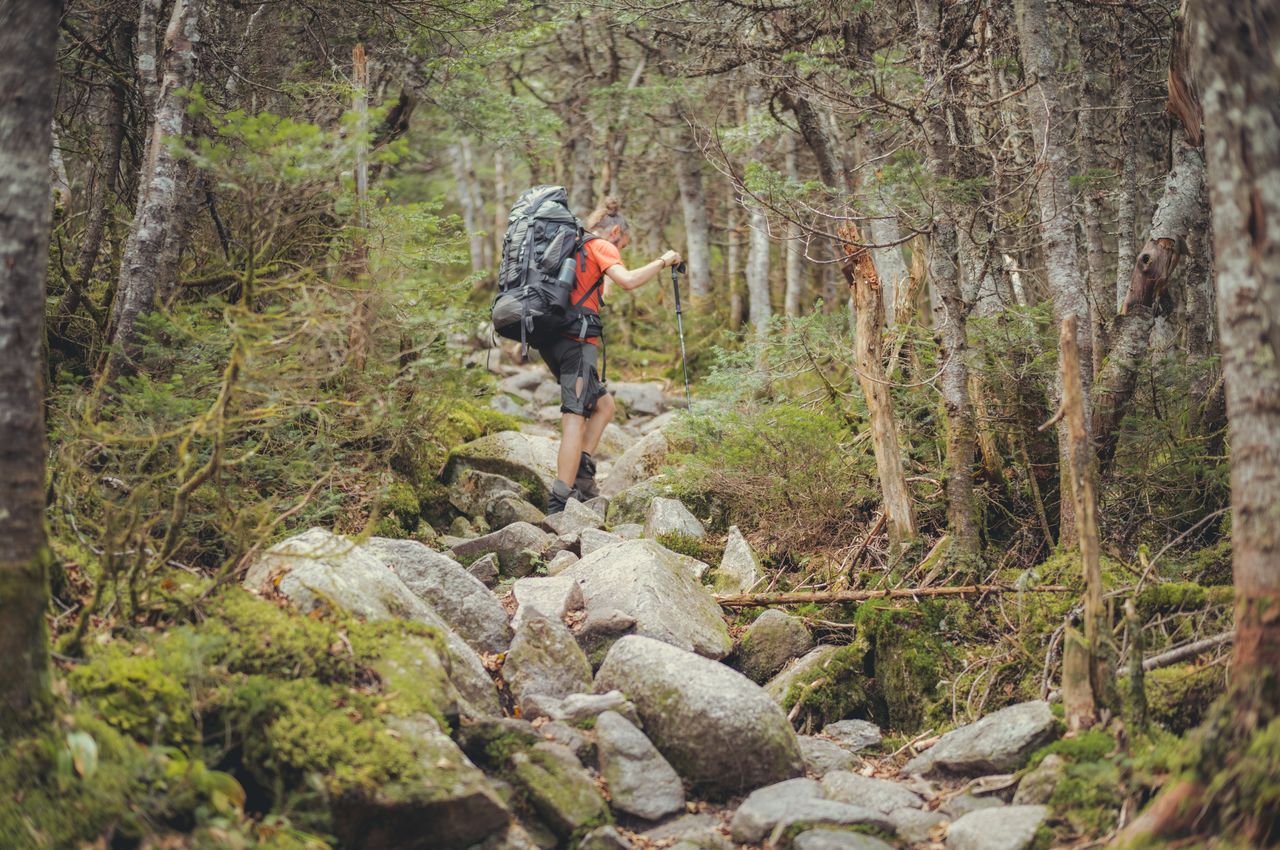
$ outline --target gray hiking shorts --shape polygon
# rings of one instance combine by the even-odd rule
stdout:
[[[561,412],[589,416],[594,412],[598,401],[607,391],[599,376],[596,365],[599,354],[599,346],[564,337],[560,337],[547,345],[539,347],[538,351],[561,385]]]

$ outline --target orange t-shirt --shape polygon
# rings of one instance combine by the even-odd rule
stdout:
[[[570,295],[570,306],[577,304],[598,280],[602,284],[581,304],[582,308],[599,313],[603,288],[602,278],[605,270],[616,264],[621,263],[620,253],[617,247],[605,239],[597,238],[591,240],[584,246],[585,264],[581,262],[577,264],[575,285]],[[599,345],[599,337],[580,338],[566,334],[569,339]]]

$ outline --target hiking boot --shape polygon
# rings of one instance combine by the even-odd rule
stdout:
[[[575,491],[579,493],[581,502],[599,496],[599,490],[595,479],[596,469],[596,464],[589,454],[584,451],[581,455],[580,464],[574,484]]]
[[[569,499],[576,499],[582,502],[582,496],[577,489],[571,489],[563,482],[557,479],[553,484],[548,496],[546,513],[549,515],[562,512]]]

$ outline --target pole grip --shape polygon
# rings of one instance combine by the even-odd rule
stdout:
[[[678,283],[678,266],[673,266],[671,272],[676,311],[678,314],[682,312],[681,298]]]

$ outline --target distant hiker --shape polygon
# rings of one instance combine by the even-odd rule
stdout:
[[[616,405],[597,372],[600,335],[577,336],[571,329],[536,347],[561,385],[562,437],[557,460],[557,477],[548,496],[547,513],[561,512],[570,498],[588,499],[598,494],[595,478],[596,465],[592,457],[605,428],[614,417]],[[670,250],[641,267],[631,270],[622,264],[620,253],[630,242],[630,228],[615,198],[608,198],[588,217],[585,226],[596,238],[588,238],[582,248],[586,261],[577,263],[575,284],[570,296],[570,304],[579,305],[590,320],[586,325],[592,329],[600,328],[599,317],[602,285],[606,278],[626,290],[633,290],[656,278],[662,270],[681,261],[680,253]]]

